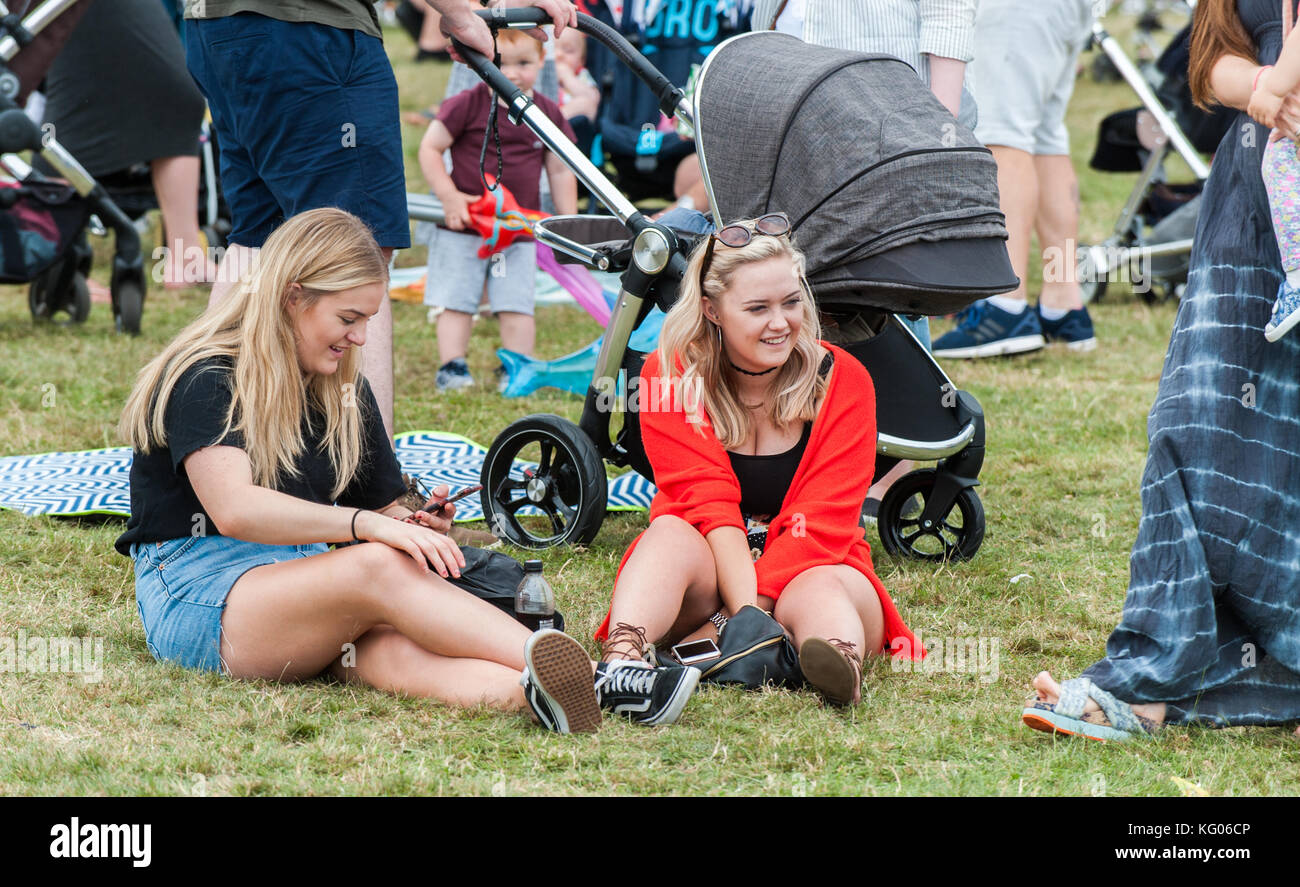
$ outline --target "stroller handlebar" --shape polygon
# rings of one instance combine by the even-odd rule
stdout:
[[[661,112],[670,117],[689,111],[684,92],[675,86],[658,70],[617,30],[586,14],[578,13],[578,30],[598,40],[634,73],[655,95]],[[531,29],[550,23],[551,19],[545,11],[536,7],[514,8],[494,8],[475,11],[494,31],[502,28]],[[491,60],[453,38],[453,45],[469,67],[495,91],[508,99],[516,90]]]

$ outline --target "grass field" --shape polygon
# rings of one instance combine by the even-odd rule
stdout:
[[[594,794],[1097,795],[1288,794],[1300,791],[1300,744],[1284,729],[1169,729],[1155,740],[1121,746],[1056,740],[1021,727],[1018,714],[1031,677],[1042,668],[1071,677],[1098,658],[1122,608],[1139,509],[1138,484],[1146,449],[1145,426],[1177,305],[1148,306],[1117,286],[1092,310],[1101,347],[1081,357],[1051,348],[1023,358],[951,366],[955,379],[980,399],[988,417],[988,456],[979,490],[989,519],[985,545],[974,562],[938,567],[892,561],[877,549],[877,569],[910,625],[929,640],[976,638],[997,658],[964,673],[897,673],[886,660],[870,668],[860,708],[828,710],[810,693],[702,690],[674,729],[645,730],[611,719],[595,737],[558,737],[537,730],[524,719],[317,682],[291,686],[233,682],[157,664],[147,651],[135,606],[131,565],[110,548],[125,524],[119,519],[35,519],[0,510],[0,635],[92,636],[104,639],[104,676],[98,683],[63,674],[0,674],[0,794],[328,795],[353,794],[581,795]],[[136,371],[206,305],[204,292],[150,293],[139,338],[115,336],[108,307],[98,304],[83,327],[32,326],[23,289],[6,288],[0,302],[0,455],[116,446],[115,423]],[[422,306],[394,304],[397,429],[449,429],[486,444],[511,420],[534,411],[578,418],[578,399],[552,393],[506,402],[484,387],[446,397],[435,393],[436,351]],[[617,562],[645,515],[611,515],[590,549],[546,552],[547,571],[575,634],[587,639],[603,614]],[[1137,104],[1126,88],[1080,80],[1070,115],[1083,196],[1085,241],[1107,234],[1133,177],[1096,174],[1086,167],[1103,113]],[[600,331],[582,311],[561,306],[539,312],[539,355],[556,357],[591,341]],[[446,67],[410,64],[410,43],[396,32],[388,38],[408,110],[440,97]],[[475,327],[471,368],[482,377],[494,364],[495,323]],[[408,182],[422,189],[413,154],[419,133],[408,129]],[[95,274],[105,274],[107,250],[101,248]],[[413,249],[399,263],[423,262]]]

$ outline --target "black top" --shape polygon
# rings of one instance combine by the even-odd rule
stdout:
[[[232,396],[230,377],[232,365],[228,358],[213,358],[197,362],[179,377],[163,417],[169,446],[154,449],[148,454],[134,453],[130,474],[131,513],[126,530],[114,544],[119,553],[129,556],[131,544],[161,541],[201,533],[220,535],[216,527],[197,499],[182,463],[187,455],[208,445],[243,446],[242,435],[232,430],[224,439],[220,436]],[[362,379],[358,399],[363,421],[363,449],[357,474],[337,502],[343,506],[376,509],[389,505],[405,491],[400,469],[370,386]],[[275,486],[278,491],[320,504],[335,504],[329,497],[336,480],[322,442],[325,417],[313,408],[303,426],[305,448],[297,463],[301,476],[282,480]]]
[[[812,423],[806,421],[800,439],[794,447],[784,453],[763,455],[750,455],[727,451],[741,491],[740,511],[747,516],[769,518],[778,514],[804,454],[810,435]]]

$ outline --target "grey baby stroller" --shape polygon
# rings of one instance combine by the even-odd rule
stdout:
[[[763,32],[736,36],[717,47],[700,73],[693,106],[614,30],[581,15],[579,28],[601,42],[658,94],[663,113],[695,120],[698,150],[716,217],[728,220],[784,210],[808,259],[808,276],[825,322],[825,336],[863,362],[875,380],[878,407],[877,478],[903,458],[938,462],[936,467],[913,472],[895,484],[879,509],[878,526],[885,549],[894,554],[938,560],[972,557],[983,539],[986,522],[975,487],[984,456],[984,419],[976,398],[958,389],[893,313],[944,314],[1018,284],[1007,258],[992,155],[944,111],[906,65],[896,59],[813,47],[786,35]],[[627,347],[631,335],[653,306],[669,309],[698,232],[650,220],[635,209],[490,63],[470,54],[470,66],[508,102],[512,119],[523,119],[616,216],[553,217],[536,225],[536,238],[554,250],[594,268],[621,272],[621,286],[578,425],[552,415],[529,415],[506,428],[491,445],[482,473],[484,513],[496,532],[522,547],[591,542],[605,517],[607,483],[603,460],[654,477],[641,443],[635,410],[621,408],[626,391],[618,379],[637,379],[644,355]],[[493,25],[527,27],[540,19],[535,9],[490,13]],[[521,473],[513,461],[528,448],[538,465]]]

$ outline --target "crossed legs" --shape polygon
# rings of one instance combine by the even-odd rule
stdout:
[[[646,640],[674,642],[689,637],[708,636],[712,627],[707,618],[721,607],[714,560],[708,543],[689,523],[670,515],[656,518],[640,539],[618,578],[611,607],[610,627],[625,624],[643,629]],[[836,640],[852,644],[858,655],[881,650],[884,639],[883,614],[879,598],[867,577],[846,565],[823,565],[804,570],[787,585],[774,605],[774,616],[800,647],[809,639]],[[643,657],[636,641],[629,633],[612,636],[604,654],[606,659]],[[774,601],[760,595],[759,605],[771,611]]]
[[[366,543],[306,558],[253,568],[234,583],[222,619],[221,656],[227,671],[234,677],[288,681],[305,679],[327,670],[343,680],[356,680],[387,691],[434,698],[448,704],[464,706],[483,704],[508,711],[526,707],[518,678],[524,666],[524,647],[531,633],[505,613],[430,573],[422,573],[409,556],[380,543]]]

